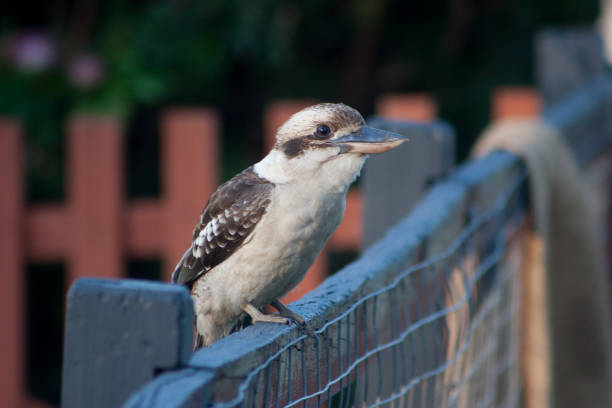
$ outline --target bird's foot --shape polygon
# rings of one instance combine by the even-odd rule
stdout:
[[[253,324],[260,322],[264,322],[282,324],[289,324],[293,321],[290,318],[282,316],[277,315],[265,314],[261,312],[255,307],[251,304],[247,303],[243,309],[251,318]]]
[[[280,315],[292,320],[294,322],[310,336],[314,337],[316,336],[314,332],[310,326],[306,322],[303,317],[296,313],[291,310],[279,300],[276,299],[271,302],[271,306],[272,306],[279,311]]]
[[[271,302],[271,306],[272,306],[279,311],[280,315],[288,318],[294,321],[300,325],[306,325],[304,318],[299,315],[291,310],[280,301],[277,299]]]

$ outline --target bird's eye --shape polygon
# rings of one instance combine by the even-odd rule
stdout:
[[[328,125],[323,124],[318,126],[315,133],[315,137],[321,139],[322,139],[326,138],[330,136],[331,131]]]

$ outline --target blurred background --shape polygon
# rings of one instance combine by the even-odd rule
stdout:
[[[437,116],[451,123],[457,132],[457,161],[463,160],[476,136],[489,122],[492,90],[501,85],[533,85],[533,35],[544,26],[592,25],[601,13],[598,0],[453,0],[426,2],[390,0],[349,1],[219,0],[201,1],[48,1],[4,2],[0,7],[0,116],[19,119],[25,139],[25,204],[60,203],[66,198],[65,131],[68,119],[79,112],[118,118],[125,130],[124,185],[126,199],[155,198],[161,194],[158,118],[167,107],[212,106],[218,114],[221,149],[219,178],[222,182],[262,157],[266,150],[262,142],[264,110],[273,100],[299,99],[348,103],[367,117],[375,113],[375,100],[383,94],[426,93],[436,101]],[[26,262],[24,266],[24,384],[32,406],[59,405],[64,302],[67,283],[65,262]],[[130,277],[158,279],[164,275],[159,257],[125,259],[124,267]],[[330,270],[336,270],[354,255],[349,253],[330,259]]]

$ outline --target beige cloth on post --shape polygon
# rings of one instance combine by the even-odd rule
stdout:
[[[484,132],[473,151],[478,157],[494,150],[507,150],[523,157],[528,170],[534,230],[527,234],[525,266],[523,274],[522,317],[522,366],[525,405],[530,408],[549,407],[612,407],[612,337],[610,325],[610,304],[604,245],[598,233],[598,221],[589,201],[590,195],[564,139],[552,128],[538,120],[507,120],[494,124]]]

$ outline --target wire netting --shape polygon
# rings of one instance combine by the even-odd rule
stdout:
[[[518,405],[519,393],[518,372],[520,267],[521,259],[520,231],[524,216],[523,189],[526,177],[522,176],[505,189],[489,209],[480,213],[474,211],[455,240],[443,251],[402,271],[389,283],[363,296],[343,312],[315,331],[316,336],[301,335],[280,348],[242,378],[230,380],[235,386],[234,392],[216,394],[213,407],[255,406],[274,407],[379,407],[510,407]]]

